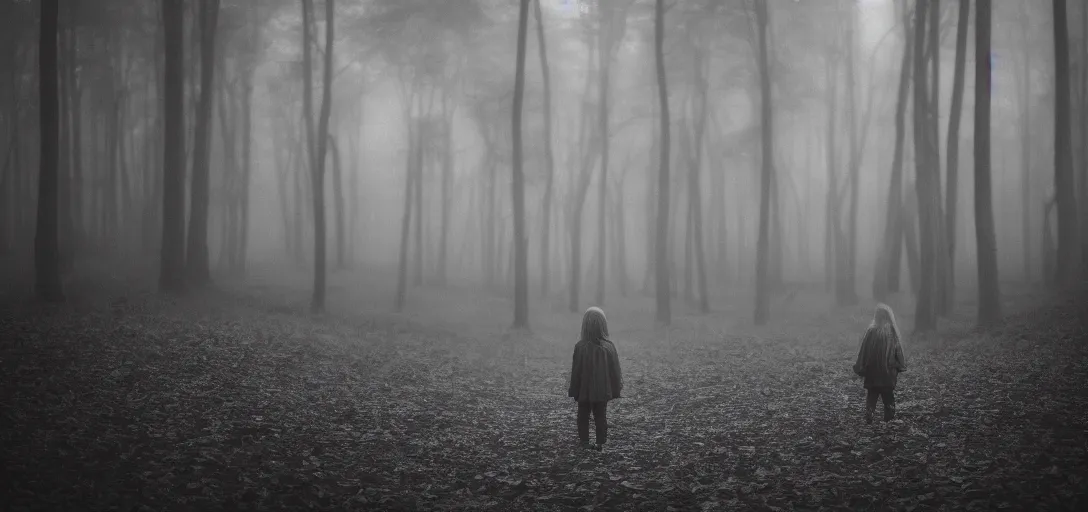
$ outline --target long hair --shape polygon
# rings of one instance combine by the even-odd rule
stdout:
[[[607,340],[609,336],[606,317],[603,311],[597,307],[589,307],[584,314],[581,329],[581,341],[590,341]]]
[[[884,340],[884,357],[881,359],[882,367],[886,371],[888,363],[894,359],[896,348],[901,342],[900,332],[897,326],[893,310],[887,305],[882,303],[878,303],[875,310],[873,319],[868,329],[876,330]]]

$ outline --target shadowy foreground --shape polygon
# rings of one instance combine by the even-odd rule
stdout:
[[[415,291],[412,317],[379,312],[378,303],[388,304],[388,292],[331,290],[331,312],[318,319],[305,314],[306,289],[300,285],[223,284],[220,290],[174,299],[158,297],[149,283],[95,274],[68,284],[70,299],[64,306],[40,306],[9,295],[0,304],[0,456],[6,466],[0,489],[11,510],[425,510],[726,509],[789,510],[842,509],[1078,509],[1088,505],[1088,358],[1083,294],[1013,307],[1007,325],[989,334],[970,334],[966,321],[948,323],[941,338],[905,340],[909,371],[900,377],[899,420],[866,426],[862,419],[864,391],[849,371],[871,308],[803,310],[827,301],[814,294],[762,331],[743,324],[726,305],[708,317],[681,316],[669,332],[652,330],[650,299],[627,299],[607,310],[624,369],[627,397],[609,405],[610,439],[603,454],[576,447],[574,402],[564,396],[580,314],[534,311],[534,334],[505,331],[510,309],[504,300],[457,292]],[[964,304],[964,319],[975,312]]]

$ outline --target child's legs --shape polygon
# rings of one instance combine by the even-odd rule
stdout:
[[[578,435],[581,442],[587,444],[589,441],[589,416],[592,409],[592,404],[588,402],[578,402],[577,423]]]
[[[595,425],[596,441],[597,444],[604,444],[607,439],[607,425],[606,414],[607,402],[594,402],[592,405]],[[586,438],[588,441],[588,420],[587,423],[587,431]]]
[[[867,413],[871,414],[875,409],[878,397],[881,396],[879,389],[875,388],[868,388],[866,398],[866,409]]]
[[[894,388],[889,387],[881,389],[880,393],[884,408],[884,420],[888,421],[894,418],[895,411]]]

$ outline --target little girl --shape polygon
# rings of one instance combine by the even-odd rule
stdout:
[[[890,421],[895,416],[894,395],[898,373],[906,369],[899,331],[891,308],[884,304],[878,304],[872,321],[865,334],[860,347],[858,357],[853,369],[856,374],[864,378],[864,386],[867,390],[866,409],[866,423],[872,423],[878,395],[884,404],[884,421]]]
[[[589,416],[592,411],[596,429],[596,451],[602,451],[607,435],[606,408],[608,400],[620,398],[623,385],[618,357],[615,346],[608,338],[607,322],[603,311],[596,307],[591,307],[584,313],[581,330],[581,338],[575,347],[568,395],[576,400],[578,404],[577,423],[578,433],[583,448],[589,448]]]

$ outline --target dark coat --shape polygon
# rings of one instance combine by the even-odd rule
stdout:
[[[612,399],[620,398],[623,385],[620,366],[615,345],[607,339],[591,339],[580,341],[575,345],[568,396],[579,402],[606,402]]]
[[[852,370],[858,375],[864,377],[864,385],[865,389],[882,388],[896,388],[898,373],[907,370],[901,344],[891,329],[886,326],[870,326],[866,332],[860,347],[858,357]]]

